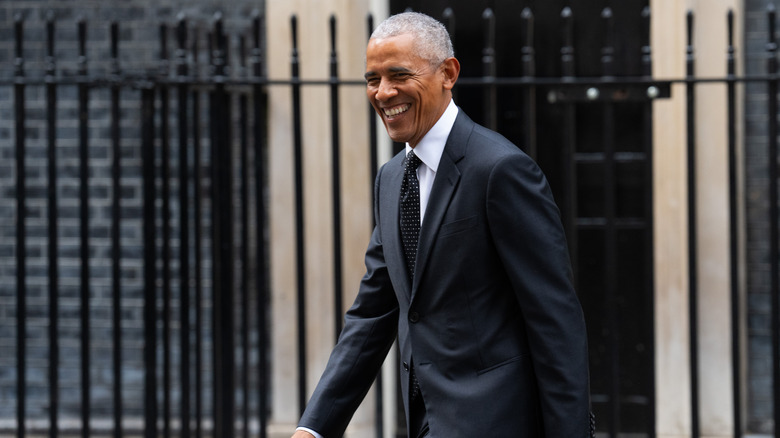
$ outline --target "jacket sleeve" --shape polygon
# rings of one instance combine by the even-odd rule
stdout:
[[[567,245],[559,213],[544,175],[535,163],[524,154],[509,154],[501,159],[491,171],[487,191],[487,212],[490,229],[501,261],[510,279],[525,322],[540,399],[546,438],[561,438],[590,436],[590,413],[587,338],[581,306],[574,290]]]
[[[345,325],[337,343],[332,352],[324,372],[298,425],[316,431],[326,438],[336,438],[342,436],[353,415],[373,383],[388,352],[396,338],[398,319],[398,303],[390,281],[384,258],[381,231],[377,226],[374,230],[365,255],[366,273],[361,281],[359,291],[352,306],[345,315]],[[377,192],[381,171],[374,188]],[[375,206],[375,216],[378,210]]]

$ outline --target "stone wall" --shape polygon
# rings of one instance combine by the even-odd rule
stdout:
[[[771,299],[770,289],[771,281],[769,259],[769,213],[768,144],[767,129],[768,113],[766,84],[758,82],[745,84],[745,174],[747,285],[747,320],[748,336],[747,387],[748,415],[746,419],[750,430],[754,432],[769,433],[773,431],[772,394]],[[768,40],[768,29],[767,6],[771,3],[779,7],[778,1],[745,0],[745,54],[738,54],[745,63],[745,75],[760,75],[767,73],[766,48]]]

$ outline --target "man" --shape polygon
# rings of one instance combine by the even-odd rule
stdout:
[[[396,336],[400,344],[401,384],[410,437],[449,438],[515,437],[582,438],[590,435],[588,363],[585,327],[581,308],[572,286],[570,263],[558,211],[543,173],[529,157],[500,135],[474,123],[452,102],[452,89],[461,71],[446,30],[439,22],[421,13],[404,13],[388,18],[375,31],[368,42],[366,64],[367,95],[393,141],[406,142],[406,150],[381,167],[375,183],[375,227],[366,254],[366,272],[355,301],[345,317],[345,327],[293,438],[340,437],[367,392]]]

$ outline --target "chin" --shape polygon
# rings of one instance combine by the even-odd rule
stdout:
[[[394,142],[402,143],[406,143],[408,140],[409,139],[405,136],[394,135],[389,133],[389,135],[390,139]]]

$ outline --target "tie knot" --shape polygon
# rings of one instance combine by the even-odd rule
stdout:
[[[417,169],[422,162],[419,157],[417,157],[414,151],[410,151],[406,157],[405,162],[405,171],[413,171]]]

